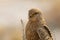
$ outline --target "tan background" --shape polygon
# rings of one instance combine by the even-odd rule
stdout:
[[[6,32],[4,30],[6,30],[5,28],[7,28],[7,30],[9,30],[8,27],[11,27],[12,28],[12,27],[15,27],[16,29],[13,28],[15,30],[17,29],[18,31],[16,31],[20,35],[20,38],[22,38],[22,33],[23,33],[23,27],[20,20],[22,19],[24,23],[24,28],[28,20],[28,10],[32,8],[38,8],[41,9],[43,11],[43,15],[45,17],[45,19],[52,32],[54,34],[55,37],[53,38],[57,40],[59,40],[60,39],[59,37],[60,37],[59,34],[60,34],[60,31],[59,30],[60,30],[60,27],[59,27],[60,26],[60,11],[59,10],[60,10],[60,1],[59,0],[0,0],[0,27],[1,27],[1,30],[2,30],[1,33]],[[8,37],[9,37],[9,39],[7,39],[5,38],[4,40],[6,39],[6,40],[10,40],[9,32],[7,31],[8,32]],[[18,30],[19,27],[20,31]],[[19,35],[18,38],[19,38]],[[4,27],[6,27],[4,28]],[[17,28],[16,28],[17,27]],[[11,29],[10,29],[11,30]],[[3,31],[3,32],[2,32]],[[15,33],[15,32],[14,32]],[[3,34],[2,34],[3,35]],[[13,39],[12,39],[13,40]],[[22,40],[22,39],[21,40]]]

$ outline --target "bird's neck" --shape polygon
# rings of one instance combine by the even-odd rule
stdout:
[[[38,20],[34,21],[30,21],[30,23],[37,24],[41,24],[42,26],[42,21],[41,20]]]

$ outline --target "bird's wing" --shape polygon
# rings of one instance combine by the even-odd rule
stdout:
[[[51,33],[48,27],[46,26],[43,27],[47,30],[47,31],[50,37],[52,37]]]
[[[41,40],[53,40],[51,34],[49,30],[46,26],[40,28],[39,29],[38,27],[37,32]]]

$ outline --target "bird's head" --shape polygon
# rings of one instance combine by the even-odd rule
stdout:
[[[30,9],[29,12],[29,20],[34,21],[42,19],[41,18],[41,11],[37,9]]]

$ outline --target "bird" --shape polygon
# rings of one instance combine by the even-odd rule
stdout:
[[[51,33],[51,32],[48,27],[44,21],[44,19],[42,15],[42,11],[38,9],[33,8],[29,10],[28,13],[28,21],[26,25],[25,30],[26,40],[53,40]]]

